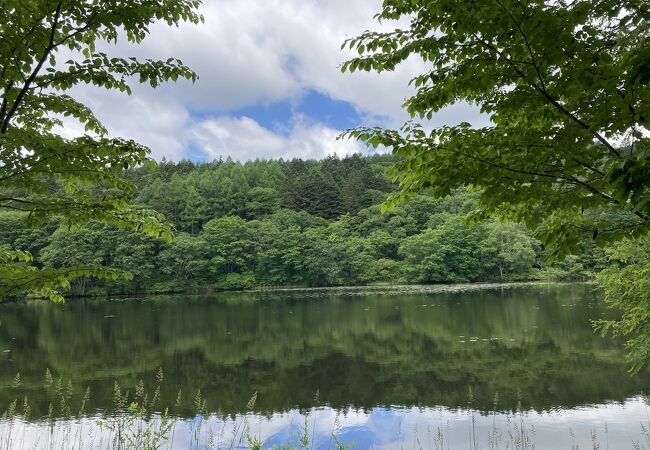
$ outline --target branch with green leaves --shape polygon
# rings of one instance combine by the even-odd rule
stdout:
[[[391,173],[401,189],[385,204],[388,208],[424,189],[440,197],[464,185],[481,191],[479,209],[472,215],[477,220],[494,214],[527,223],[554,257],[573,253],[583,241],[593,241],[602,246],[611,246],[623,239],[633,248],[647,238],[650,228],[650,11],[646,0],[550,1],[493,0],[482,2],[450,0],[384,0],[376,19],[386,22],[408,19],[410,26],[385,32],[368,31],[343,43],[343,48],[356,49],[359,55],[342,64],[342,71],[391,71],[410,58],[422,60],[427,67],[425,73],[415,74],[410,83],[417,92],[403,104],[413,120],[430,120],[443,109],[461,102],[476,106],[490,121],[490,125],[478,128],[466,123],[425,131],[425,125],[409,122],[400,130],[361,128],[346,131],[341,137],[354,138],[370,146],[390,148],[398,158]],[[647,293],[635,287],[635,279],[647,273],[647,264],[638,262],[625,269],[627,261],[618,259],[619,268],[608,271],[600,278],[608,303],[624,312],[621,320],[599,324],[602,331],[627,337],[635,372],[650,362],[650,306]],[[645,261],[650,260],[646,245],[639,245]]]
[[[155,87],[166,81],[175,81],[180,78],[195,81],[198,76],[175,57],[160,61],[112,57],[96,48],[103,43],[114,43],[121,39],[137,44],[147,37],[150,25],[158,20],[174,26],[183,21],[197,23],[203,20],[198,11],[200,0],[136,0],[127,2],[96,0],[6,0],[0,20],[0,33],[3,37],[0,50],[0,209],[25,211],[30,224],[37,226],[53,218],[59,219],[64,226],[75,227],[92,220],[134,229],[155,236],[171,240],[171,228],[159,213],[130,205],[134,187],[122,177],[123,170],[152,163],[148,158],[149,149],[131,140],[108,136],[107,130],[87,106],[66,93],[80,83],[131,94],[130,82],[135,81]],[[70,268],[54,273],[36,269],[23,259],[6,257],[3,261],[0,276],[0,296],[52,292],[72,278],[92,275],[93,271],[87,268]],[[64,117],[74,120],[84,127],[85,135],[75,138],[64,138],[58,130],[65,126]],[[93,274],[102,277],[108,274],[99,269]]]
[[[441,110],[460,101],[475,105],[492,120],[490,125],[478,129],[467,123],[425,131],[424,127],[410,121],[400,131],[366,127],[347,131],[341,136],[356,139],[374,147],[384,146],[400,157],[393,169],[394,180],[403,188],[388,202],[389,206],[426,187],[441,196],[462,185],[473,185],[483,189],[481,200],[484,210],[494,213],[507,211],[533,228],[552,223],[541,219],[556,214],[578,216],[584,226],[590,221],[590,211],[601,208],[626,214],[625,234],[636,236],[650,231],[650,142],[647,119],[650,108],[650,66],[648,12],[639,1],[601,1],[596,8],[590,1],[525,3],[518,0],[496,0],[478,5],[449,0],[421,2],[386,0],[377,18],[385,22],[410,17],[410,28],[383,32],[368,31],[342,44],[360,54],[342,65],[342,71],[392,71],[409,58],[419,58],[431,68],[410,80],[417,92],[403,104],[413,119],[430,119]],[[567,254],[581,236],[569,233],[554,242],[556,254]],[[620,239],[622,234],[606,234],[612,224],[591,222],[590,234],[599,235],[602,241]]]

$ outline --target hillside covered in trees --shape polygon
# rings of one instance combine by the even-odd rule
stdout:
[[[35,230],[25,226],[23,213],[3,211],[0,217],[0,244],[30,252],[39,266],[56,268],[76,266],[109,267],[130,272],[134,278],[112,281],[81,278],[72,283],[71,295],[121,294],[287,286],[327,286],[378,283],[437,283],[582,278],[603,267],[605,258],[596,246],[585,246],[581,253],[549,267],[542,245],[522,226],[493,219],[468,226],[468,214],[475,209],[478,193],[464,188],[441,200],[422,194],[383,214],[379,206],[394,189],[385,171],[393,163],[392,155],[353,156],[342,159],[331,157],[321,161],[308,160],[235,162],[229,159],[206,163],[166,162],[125,172],[125,176],[138,187],[135,202],[143,207],[161,212],[176,230],[173,243],[94,222],[74,230],[54,222]]]

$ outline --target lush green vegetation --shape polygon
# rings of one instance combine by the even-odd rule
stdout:
[[[633,364],[633,370],[640,370],[650,359],[650,336],[647,329],[650,321],[650,237],[646,235],[638,239],[626,239],[608,250],[608,258],[613,263],[597,275],[600,285],[605,287],[605,301],[614,308],[623,312],[618,320],[598,321],[595,326],[604,334],[610,333],[615,336],[626,336],[630,337],[627,344]]]
[[[470,5],[452,0],[417,1],[385,0],[376,19],[388,22],[408,17],[410,26],[381,33],[369,31],[345,43],[361,55],[343,64],[343,71],[391,71],[412,55],[429,63],[426,72],[412,75],[416,92],[404,105],[411,116],[422,120],[459,101],[476,104],[493,122],[482,129],[465,122],[428,131],[416,123],[407,123],[401,131],[361,128],[348,134],[373,146],[384,145],[400,156],[393,170],[401,185],[395,201],[427,188],[441,197],[457,187],[470,184],[483,187],[479,200],[484,214],[507,215],[542,231],[543,242],[560,255],[573,251],[584,236],[605,243],[650,231],[650,137],[643,133],[650,127],[650,75],[648,71],[649,15],[646,2],[637,0],[603,0],[595,7],[591,0],[525,2],[504,0]]]
[[[239,289],[263,286],[314,286],[351,285],[381,282],[406,283],[435,283],[519,280],[537,278],[584,278],[603,265],[604,255],[593,246],[585,247],[581,255],[549,268],[542,246],[523,226],[491,220],[467,227],[467,215],[476,208],[479,192],[460,189],[441,201],[423,194],[383,215],[379,205],[393,190],[384,172],[393,157],[377,155],[373,157],[354,156],[343,159],[333,157],[320,161],[258,161],[242,164],[227,160],[203,164],[162,162],[157,168],[142,167],[127,173],[129,180],[138,187],[137,207],[159,210],[177,229],[174,243],[96,222],[71,230],[66,223],[51,222],[39,229],[25,228],[23,213],[0,213],[0,243],[34,254],[37,264],[46,269],[59,269],[78,266],[125,271],[133,274],[133,279],[107,282],[80,276],[72,285],[72,294],[163,292],[213,288],[220,289]]]
[[[404,104],[412,118],[431,119],[433,114],[460,101],[478,105],[492,122],[481,129],[466,123],[434,129],[409,121],[399,131],[365,127],[344,133],[370,146],[393,150],[391,155],[331,157],[321,161],[279,160],[151,163],[146,146],[110,134],[89,108],[68,94],[82,84],[130,93],[133,79],[156,88],[161,82],[198,78],[182,61],[113,57],[100,51],[121,39],[139,45],[155,23],[200,22],[200,0],[140,0],[136,2],[41,0],[5,0],[0,21],[0,299],[34,295],[62,301],[62,293],[79,296],[248,289],[257,287],[422,284],[543,279],[584,279],[596,274],[608,305],[623,311],[619,318],[602,309],[582,285],[531,292],[529,300],[504,291],[477,294],[474,302],[449,294],[436,299],[407,295],[394,301],[367,291],[362,301],[300,293],[228,294],[222,298],[156,299],[149,303],[84,300],[71,305],[23,302],[5,305],[0,323],[0,404],[10,404],[0,423],[10,429],[0,448],[14,448],[10,427],[16,422],[48,418],[52,438],[55,420],[72,417],[71,403],[81,404],[77,423],[88,418],[86,411],[105,411],[107,427],[118,434],[117,447],[155,448],[173,434],[173,417],[155,413],[159,401],[175,405],[174,415],[200,421],[218,408],[221,416],[312,409],[320,401],[339,411],[380,405],[468,407],[473,411],[545,410],[627,399],[647,385],[650,337],[650,21],[646,0],[464,2],[456,0],[384,0],[377,18],[385,22],[408,18],[407,28],[380,33],[370,31],[345,43],[360,55],[343,65],[343,71],[390,71],[412,56],[431,64],[424,74],[414,74],[415,95]],[[602,333],[625,337],[636,377],[624,377],[616,344],[592,336],[590,318]],[[73,120],[85,135],[70,139],[60,133]],[[241,429],[237,445],[262,446]],[[149,397],[142,380],[156,378],[157,389]],[[161,365],[172,382],[163,387]]]
[[[343,71],[391,71],[412,56],[427,62],[425,72],[413,74],[414,95],[403,104],[413,119],[429,119],[444,108],[462,101],[478,106],[492,121],[482,128],[465,122],[430,130],[415,122],[407,122],[399,131],[361,127],[346,134],[370,145],[388,147],[399,157],[392,171],[401,188],[391,199],[392,204],[426,189],[441,197],[469,184],[481,188],[476,217],[509,217],[532,228],[552,255],[563,256],[577,251],[583,241],[592,241],[611,246],[626,237],[628,248],[611,252],[616,264],[629,260],[634,268],[608,271],[600,280],[610,304],[623,311],[621,321],[601,326],[602,331],[629,337],[630,356],[635,370],[650,362],[650,292],[646,284],[637,289],[635,276],[649,277],[650,255],[644,236],[650,231],[650,27],[647,0],[615,0],[539,1],[497,0],[490,2],[384,0],[376,19],[385,22],[407,20],[409,25],[382,32],[367,31],[343,44],[358,51],[359,56],[343,64]]]
[[[196,81],[197,75],[175,58],[160,60],[114,57],[98,50],[103,44],[116,43],[118,39],[138,44],[148,35],[150,26],[157,20],[174,26],[186,21],[197,23],[203,18],[197,13],[200,0],[185,0],[124,2],[44,0],[8,0],[2,2],[0,20],[1,43],[0,48],[0,211],[21,211],[32,226],[41,226],[54,217],[71,227],[94,221],[140,231],[149,235],[170,238],[169,227],[155,211],[133,207],[130,203],[133,186],[122,178],[122,170],[148,163],[149,149],[131,140],[109,136],[107,130],[89,108],[67,93],[76,86],[86,84],[131,94],[130,82],[134,80],[156,87],[163,82],[183,78]],[[90,275],[107,279],[117,279],[121,273],[84,263],[57,269],[45,269],[31,264],[33,255],[4,245],[0,250],[0,297],[33,293],[61,299],[58,289],[69,286],[69,280]],[[86,132],[82,137],[65,138],[57,128],[74,123]]]
[[[583,275],[604,266],[604,257],[592,244],[609,245],[623,238],[632,240],[608,251],[614,265],[599,278],[610,304],[623,310],[622,322],[599,323],[602,331],[628,336],[635,369],[650,358],[649,289],[630,289],[633,279],[647,275],[649,257],[644,241],[635,241],[650,229],[648,108],[650,95],[648,68],[648,13],[645,2],[604,0],[595,9],[590,1],[524,3],[506,0],[466,8],[464,2],[384,0],[378,19],[390,21],[410,16],[409,28],[379,33],[370,31],[345,43],[360,54],[343,65],[343,70],[389,71],[413,55],[431,63],[430,70],[414,76],[415,95],[404,104],[412,117],[426,118],[459,100],[476,104],[492,119],[490,126],[475,128],[466,123],[427,131],[411,121],[401,131],[361,128],[347,134],[370,145],[391,148],[396,159],[256,162],[242,165],[227,160],[195,166],[187,162],[146,169],[148,148],[129,140],[111,137],[89,108],[67,94],[81,83],[130,93],[129,79],[155,86],[179,78],[195,80],[197,75],[175,58],[160,61],[113,57],[97,51],[97,45],[123,38],[136,45],[146,38],[153,21],[200,23],[199,0],[144,1],[120,4],[97,1],[16,0],[5,2],[0,28],[5,44],[0,50],[0,203],[3,236],[0,247],[0,298],[34,293],[58,300],[74,279],[73,294],[187,290],[202,287],[234,289],[258,286],[306,285],[311,286],[381,282],[425,283]],[[56,132],[66,118],[77,121],[87,133],[69,140]],[[409,196],[414,201],[380,217],[378,203],[394,205]],[[381,172],[390,163],[399,188],[394,191]],[[547,267],[546,256],[569,257],[558,266]],[[494,216],[526,224],[540,242],[521,226],[494,220]],[[172,245],[168,220],[180,232]],[[480,224],[463,229],[468,214]],[[42,228],[28,231],[23,224]]]

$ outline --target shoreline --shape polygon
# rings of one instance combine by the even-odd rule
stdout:
[[[527,287],[558,286],[573,284],[595,284],[595,279],[562,281],[550,280],[541,280],[502,282],[445,283],[435,284],[405,284],[383,283],[364,285],[305,287],[264,287],[242,290],[210,290],[187,292],[140,293],[107,295],[66,296],[66,300],[76,301],[95,300],[119,301],[138,300],[153,298],[186,296],[184,297],[220,296],[225,295],[291,293],[322,293],[354,296],[374,294],[429,294],[473,292],[484,290],[510,289]],[[27,297],[29,298],[3,300],[0,305],[25,302],[51,301],[45,298]]]

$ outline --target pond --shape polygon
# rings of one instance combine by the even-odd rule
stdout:
[[[458,286],[305,290],[105,300],[70,300],[64,304],[35,302],[0,304],[0,411],[6,410],[16,398],[16,418],[0,423],[0,449],[20,446],[31,448],[107,448],[110,420],[117,420],[115,386],[131,400],[146,390],[148,399],[160,397],[148,412],[157,424],[165,407],[175,419],[173,435],[162,448],[242,448],[259,438],[265,447],[285,445],[301,447],[301,435],[308,448],[329,448],[354,442],[354,448],[529,448],[550,449],[592,448],[593,442],[614,449],[647,446],[648,411],[643,393],[649,385],[650,374],[628,375],[621,343],[595,336],[589,320],[609,316],[599,293],[589,284],[528,285]],[[29,414],[22,414],[26,397]]]

